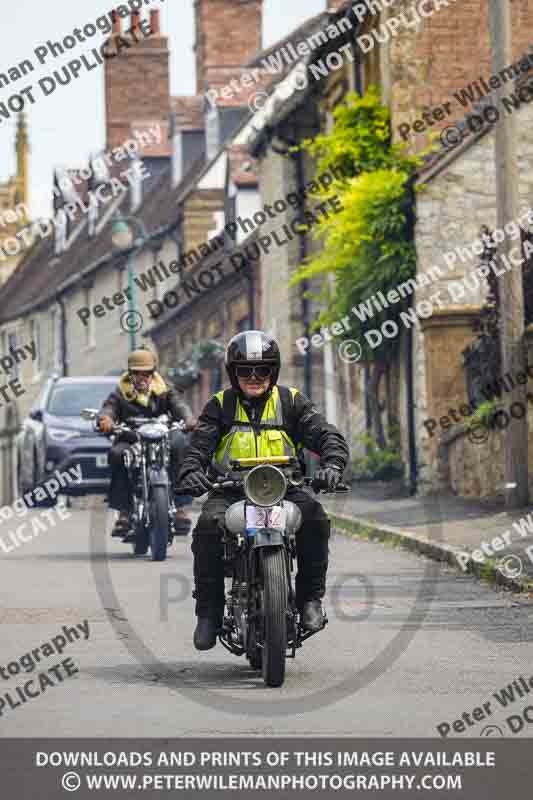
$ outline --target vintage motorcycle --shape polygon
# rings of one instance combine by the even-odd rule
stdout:
[[[169,439],[169,432],[173,430],[184,430],[183,422],[171,422],[165,414],[153,419],[141,418],[129,418],[123,423],[115,425],[111,437],[126,433],[132,441],[131,445],[124,453],[124,464],[128,472],[132,488],[132,500],[133,504],[130,520],[131,528],[122,540],[132,544],[134,555],[145,555],[150,547],[152,561],[162,561],[166,559],[167,548],[176,534],[176,511],[169,473],[170,454]],[[97,431],[97,420],[99,412],[93,409],[84,409],[80,415],[85,419],[92,420]]]
[[[226,607],[219,639],[223,646],[235,655],[245,655],[253,669],[261,670],[265,684],[271,688],[283,685],[287,657],[294,658],[303,641],[316,633],[304,630],[296,602],[291,576],[296,558],[296,533],[302,522],[300,509],[289,500],[284,499],[289,486],[311,485],[317,493],[321,487],[301,475],[299,459],[286,456],[271,458],[244,458],[231,462],[232,472],[218,478],[213,485],[214,489],[244,490],[245,498],[231,505],[225,513],[223,538],[225,579],[229,578],[231,584],[226,594]],[[335,491],[347,492],[347,487],[339,486]],[[328,623],[324,613],[323,628]]]

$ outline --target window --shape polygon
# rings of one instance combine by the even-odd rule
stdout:
[[[117,292],[122,293],[127,287],[127,272],[125,267],[117,269]],[[120,334],[125,334],[126,332],[125,328],[120,323],[122,316],[128,309],[127,295],[124,304],[118,305],[115,306],[117,314],[117,323]]]
[[[53,370],[57,372],[61,372],[62,364],[62,359],[61,316],[60,309],[57,305],[51,311],[50,334],[50,358]]]
[[[163,295],[169,289],[169,285],[165,285],[165,273],[158,264],[163,261],[162,259],[158,259],[156,254],[154,254],[154,263],[148,272],[153,277],[154,283],[152,290],[152,300],[161,301]],[[158,278],[158,274],[162,276],[163,281]],[[157,273],[155,270],[156,266],[158,269]]]
[[[206,126],[206,156],[209,161],[216,155],[220,148],[220,121],[218,108],[216,106],[209,108],[205,116]]]
[[[33,363],[33,378],[37,379],[41,372],[41,352],[40,329],[39,319],[32,319],[30,323],[30,344],[33,343],[35,356]]]
[[[13,364],[9,370],[8,375],[11,380],[20,378],[19,364],[15,356],[15,352],[19,347],[21,343],[17,333],[12,332],[7,334],[7,350],[6,355],[12,356]]]
[[[88,237],[94,237],[96,233],[96,227],[98,220],[98,201],[95,195],[92,191],[89,195],[88,225]]]
[[[68,223],[66,214],[63,209],[60,209],[54,218],[55,240],[55,255],[58,256],[66,250],[67,244],[67,229]]]
[[[50,347],[49,354],[51,365],[54,370],[57,366],[58,360],[57,356],[58,340],[57,320],[58,316],[58,312],[56,308],[51,310],[50,317]]]
[[[1,350],[0,357],[4,357],[9,355],[8,340],[8,335],[6,331],[3,331],[1,337]],[[6,369],[6,377],[9,378],[8,372]]]
[[[182,134],[179,130],[174,133],[173,140],[174,152],[172,161],[173,173],[173,186],[176,187],[180,182],[183,176],[183,149]]]
[[[94,321],[95,319],[93,314],[91,314],[85,327],[85,347],[90,348],[95,346],[95,330]],[[93,292],[92,287],[84,287],[84,305],[92,308],[93,304]]]
[[[142,192],[143,188],[142,183],[143,179],[141,175],[142,169],[142,160],[136,159],[133,163],[131,169],[130,191],[130,210],[132,214],[138,209],[142,201]]]

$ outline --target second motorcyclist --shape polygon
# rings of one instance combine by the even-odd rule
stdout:
[[[98,424],[101,431],[108,434],[113,431],[115,424],[126,420],[130,417],[140,417],[153,418],[165,414],[177,421],[185,420],[186,430],[192,430],[196,422],[188,405],[178,398],[177,391],[168,386],[156,369],[156,356],[148,349],[140,349],[130,353],[128,359],[128,370],[121,376],[116,388],[109,396],[103,405],[99,415]],[[123,457],[124,450],[135,440],[135,433],[118,436],[114,443],[109,454],[111,473],[111,481],[109,493],[109,506],[120,511],[119,515],[111,536],[123,537],[127,534],[129,527],[129,516],[131,508],[131,488],[127,470],[124,464]],[[184,435],[180,430],[170,431],[171,465],[171,476],[175,487],[184,452]],[[189,524],[188,518],[183,507],[190,502],[186,495],[176,494],[177,516],[176,522],[178,530]]]

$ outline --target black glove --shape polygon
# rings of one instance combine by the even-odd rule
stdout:
[[[207,478],[203,470],[200,469],[189,473],[180,481],[177,488],[180,493],[186,494],[198,497],[204,494],[208,491],[212,489],[212,483]]]
[[[341,481],[342,474],[339,468],[332,466],[325,466],[320,468],[314,473],[312,482],[313,488],[327,488],[328,491],[333,491]]]

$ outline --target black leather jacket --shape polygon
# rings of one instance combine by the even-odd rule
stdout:
[[[295,444],[300,444],[319,455],[321,463],[338,467],[343,473],[349,457],[349,450],[345,439],[335,426],[328,424],[324,417],[303,394],[297,392],[292,400],[290,392],[284,387],[278,386],[282,402],[284,423],[287,433]],[[180,479],[199,469],[206,471],[221,439],[230,430],[233,416],[224,414],[223,408],[216,397],[212,397],[204,408],[191,438],[190,446],[180,471]],[[256,401],[240,400],[252,420],[260,418],[265,404],[271,390]],[[236,397],[237,393],[232,389],[227,389]]]

